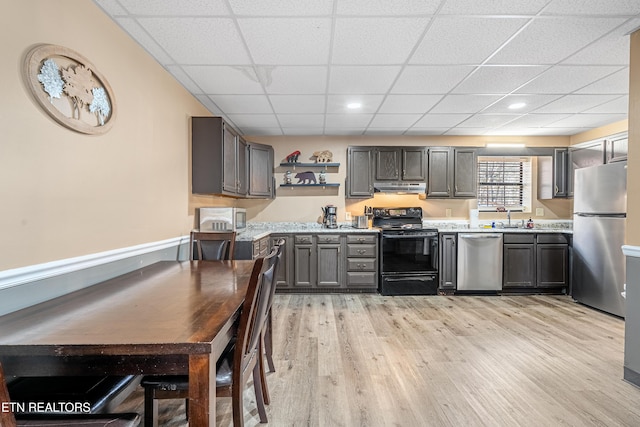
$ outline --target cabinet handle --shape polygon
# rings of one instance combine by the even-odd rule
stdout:
[[[360,249],[356,251],[359,253],[357,254],[362,254],[366,253],[366,250]]]
[[[559,193],[559,189],[557,185],[555,185],[555,193],[558,194]]]
[[[448,186],[447,191],[448,196],[450,193],[450,186]]]
[[[358,238],[357,240],[360,242],[364,242],[366,240],[363,238]]]

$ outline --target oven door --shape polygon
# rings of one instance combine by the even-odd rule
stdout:
[[[401,234],[383,233],[382,237],[381,252],[381,273],[418,273],[437,272],[438,260],[438,237],[437,233],[428,234],[407,232]]]
[[[437,273],[433,272],[432,273],[420,274],[382,274],[380,282],[380,293],[383,295],[395,296],[393,295],[436,295],[438,290],[438,278]]]

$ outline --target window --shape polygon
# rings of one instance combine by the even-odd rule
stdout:
[[[483,211],[494,211],[498,208],[503,207],[507,209],[526,212],[530,210],[531,202],[531,160],[527,157],[479,157],[478,162],[478,208]]]

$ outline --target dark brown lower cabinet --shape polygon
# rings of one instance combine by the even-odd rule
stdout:
[[[504,237],[503,268],[503,289],[522,290],[528,289],[532,290],[539,289],[554,289],[565,292],[568,285],[569,253],[568,241],[565,235],[560,233],[541,233],[535,234],[519,233],[505,233]]]

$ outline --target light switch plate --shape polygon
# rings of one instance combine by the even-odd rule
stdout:
[[[451,217],[452,215],[452,209],[450,208],[446,208],[445,212],[445,216],[447,217]]]
[[[542,208],[536,208],[536,216],[544,216],[544,209]]]
[[[345,212],[345,219],[346,221],[350,221],[352,220],[352,216],[350,212]]]

